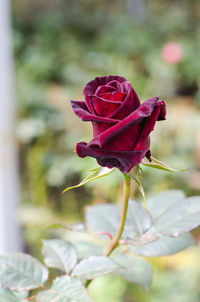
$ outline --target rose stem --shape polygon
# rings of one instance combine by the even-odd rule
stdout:
[[[112,241],[111,239],[111,244],[108,250],[105,255],[105,256],[109,256],[118,245],[122,234],[124,229],[126,218],[128,206],[128,204],[130,193],[130,186],[131,180],[129,176],[127,174],[123,173],[124,177],[124,198],[122,208],[120,223],[118,231],[115,237]],[[85,287],[88,287],[92,280],[88,280],[85,285]]]
[[[115,238],[111,241],[111,245],[107,252],[106,252],[105,256],[109,256],[116,247],[118,246],[119,242],[120,239],[124,229],[126,218],[128,206],[128,204],[130,193],[130,185],[131,181],[129,176],[128,175],[123,173],[124,177],[124,198],[122,208],[120,223],[118,231]]]

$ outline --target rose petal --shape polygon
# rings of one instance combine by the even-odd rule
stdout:
[[[98,87],[101,86],[105,85],[114,80],[118,81],[120,83],[125,82],[126,80],[125,78],[118,76],[107,76],[103,77],[97,77],[93,80],[88,83],[85,87],[83,91],[83,93],[85,97],[89,95],[94,95]]]
[[[87,156],[90,156],[96,158],[97,162],[102,166],[110,168],[116,167],[120,169],[123,173],[128,173],[131,169],[132,168],[140,163],[147,152],[149,150],[133,151],[113,151],[101,149],[97,147],[97,148],[90,147],[89,145],[84,142],[79,142],[76,147],[76,151],[79,157],[83,158]]]
[[[127,94],[119,91],[115,91],[111,93],[105,93],[99,96],[102,98],[106,100],[117,102],[121,103],[126,95]]]
[[[166,118],[166,106],[164,102],[165,101],[162,101],[160,102],[156,105],[160,105],[160,113],[157,120],[160,121],[161,120],[165,120]]]
[[[105,93],[109,93],[109,92],[111,93],[115,91],[117,91],[117,89],[111,86],[107,85],[102,85],[104,86],[99,86],[96,91],[95,94],[97,96],[99,96]]]
[[[107,100],[97,96],[91,96],[93,104],[94,109],[96,114],[100,116],[106,117],[109,116],[110,113],[122,103],[120,102]]]
[[[125,98],[119,107],[108,116],[110,118],[116,118],[121,120],[128,116],[129,114],[135,110],[141,105],[140,102],[140,101],[136,93],[129,82],[124,82],[123,84],[127,92],[127,94]]]
[[[165,109],[164,102],[158,102],[155,107],[151,115],[144,120],[143,126],[143,130],[141,133],[139,139],[138,137],[138,142],[136,146],[135,150],[139,150],[142,148],[145,141],[149,135],[153,130],[155,126],[157,120],[162,120],[165,115],[163,115]],[[166,111],[165,112],[166,114]]]
[[[85,96],[85,100],[88,108],[90,112],[91,113],[95,115],[96,114],[94,109],[92,100],[91,96]]]
[[[126,86],[124,87],[123,83],[124,83],[126,82],[121,83],[115,80],[110,82],[105,85],[101,86],[98,87],[95,93],[95,95],[100,95],[104,93],[110,92],[114,92],[116,91],[124,93],[126,92]]]
[[[125,95],[125,93],[121,93],[121,92],[116,91],[112,93],[106,93],[100,96],[91,96],[92,101],[94,110],[96,114],[101,116],[106,117],[112,113],[120,104],[121,106],[121,101],[122,101]]]
[[[118,91],[124,92],[124,89],[123,84],[116,80],[112,80],[112,81],[105,85],[108,87],[112,87]]]
[[[105,122],[93,121],[92,120],[93,128],[93,137],[94,137],[105,131],[111,127],[113,125],[117,123],[118,122],[113,123],[113,124]]]
[[[71,101],[71,103],[74,113],[80,118],[84,121],[92,121],[102,123],[115,124],[119,122],[121,121],[116,119],[111,119],[91,114],[88,110],[88,108],[85,102],[83,101]]]
[[[96,136],[89,144],[89,146],[97,146],[102,147],[112,139],[135,124],[139,123],[140,122],[146,117],[150,116],[158,100],[158,97],[155,97],[146,101],[137,109],[128,116],[118,123],[104,132],[99,135]]]

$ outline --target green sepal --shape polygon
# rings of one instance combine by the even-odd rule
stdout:
[[[141,194],[143,199],[144,207],[145,208],[147,212],[149,212],[147,208],[146,201],[146,197],[144,189],[142,183],[142,170],[140,166],[138,165],[135,167],[134,174],[132,177],[134,180]]]
[[[106,176],[112,173],[115,169],[115,168],[110,169],[105,167],[103,168],[104,167],[101,167],[91,170],[92,174],[91,174],[83,180],[78,184],[70,187],[67,187],[67,188],[63,190],[62,194],[63,194],[67,191],[75,188],[78,188],[84,185],[89,182]]]
[[[145,166],[150,167],[156,169],[158,169],[170,172],[184,172],[188,170],[189,169],[183,169],[179,170],[171,168],[164,163],[158,160],[153,157],[151,157],[151,162],[147,160],[149,159],[143,158],[142,163]]]

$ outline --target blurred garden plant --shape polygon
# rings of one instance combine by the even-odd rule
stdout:
[[[153,130],[157,120],[164,120],[166,112],[164,101],[159,102],[157,97],[148,100],[141,104],[137,95],[128,81],[122,77],[114,76],[109,76],[95,79],[86,85],[84,91],[85,101],[72,101],[73,111],[84,121],[92,121],[94,137],[88,144],[82,142],[77,144],[77,152],[80,157],[91,156],[96,158],[101,167],[92,170],[90,175],[79,184],[64,191],[81,186],[96,179],[108,176],[116,170],[122,173],[124,181],[124,195],[121,208],[112,204],[103,204],[93,205],[86,208],[84,225],[52,225],[52,227],[60,227],[69,229],[75,232],[81,232],[88,235],[89,240],[71,242],[60,239],[44,240],[42,250],[44,265],[28,254],[17,253],[0,256],[0,301],[11,301],[16,302],[23,301],[54,302],[94,302],[88,291],[93,279],[110,274],[118,274],[130,282],[140,285],[145,289],[149,290],[152,278],[152,270],[150,264],[142,257],[153,257],[173,254],[186,248],[195,243],[193,238],[188,232],[197,227],[200,222],[200,195],[186,198],[183,192],[178,190],[166,191],[152,197],[143,203],[130,199],[130,185],[132,181],[136,182],[145,200],[145,196],[141,181],[141,175],[142,165],[171,172],[175,171],[151,156],[149,134]],[[96,244],[91,241],[94,236],[101,238]],[[54,270],[49,281],[49,269]]]

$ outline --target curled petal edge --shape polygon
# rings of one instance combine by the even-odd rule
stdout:
[[[85,87],[83,91],[84,96],[89,96],[87,95],[95,94],[96,91],[99,86],[101,86],[105,85],[114,80],[116,80],[120,82],[121,83],[127,81],[124,77],[118,76],[114,76],[110,75],[110,76],[101,77],[97,77],[93,80],[88,83]]]
[[[114,167],[118,168],[124,173],[128,173],[132,168],[140,163],[145,156],[148,151],[148,149],[141,150],[135,151],[115,151],[105,150],[97,148],[91,148],[88,143],[83,142],[79,142],[76,147],[76,151],[79,157],[83,158],[87,156],[95,157],[98,163],[98,164],[104,167],[112,168]]]
[[[88,110],[86,103],[83,101],[71,101],[72,108],[75,114],[84,121],[90,121],[106,123],[115,124],[119,122],[121,121],[117,119],[115,119],[105,118],[100,116],[96,116],[96,115],[90,113]]]

